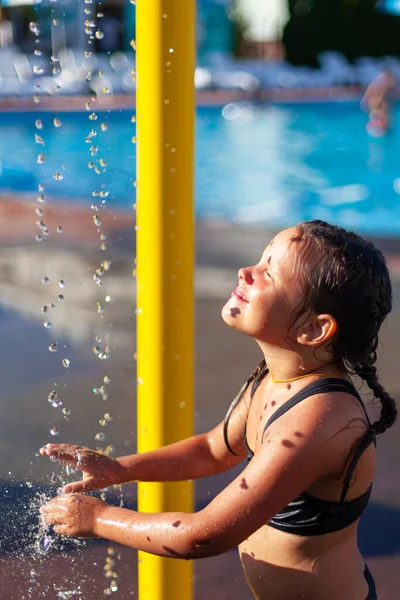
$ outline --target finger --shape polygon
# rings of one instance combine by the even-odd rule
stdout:
[[[53,531],[58,534],[65,535],[70,535],[72,534],[68,533],[68,528],[66,525],[58,524],[60,525],[56,525],[53,527]]]
[[[78,445],[64,444],[56,444],[48,443],[39,450],[40,454],[46,456],[59,455],[63,455],[72,457],[76,456],[76,453],[86,449],[83,447]]]
[[[63,489],[64,494],[81,493],[90,491],[101,488],[99,484],[96,485],[93,477],[88,477],[83,480],[67,484]]]
[[[86,452],[91,452],[91,451],[81,446],[59,445],[48,444],[48,445],[40,449],[40,455],[56,459],[58,462],[71,465],[78,470],[82,470],[84,460],[83,459]]]

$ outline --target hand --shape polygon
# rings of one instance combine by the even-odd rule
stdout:
[[[40,454],[43,456],[54,457],[59,461],[70,465],[74,468],[81,471],[83,476],[81,481],[68,484],[62,490],[66,493],[86,492],[92,490],[104,488],[114,484],[125,482],[126,471],[117,460],[105,455],[85,447],[75,445],[61,444],[48,444],[40,449]]]
[[[54,525],[54,531],[59,534],[70,536],[85,537],[97,537],[94,532],[97,518],[108,505],[101,500],[93,497],[80,494],[59,495],[40,508],[40,513],[45,524]]]

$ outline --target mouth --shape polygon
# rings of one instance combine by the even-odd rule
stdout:
[[[237,287],[232,293],[231,297],[237,298],[240,301],[248,303],[248,301],[243,294],[241,290]]]

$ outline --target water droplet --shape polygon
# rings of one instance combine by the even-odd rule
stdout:
[[[35,103],[40,103],[40,100],[39,95],[35,94],[33,97],[34,104]]]
[[[101,122],[101,129],[102,131],[106,131],[108,129],[108,125],[107,124],[103,122],[102,124]]]
[[[103,419],[101,419],[100,418],[99,423],[102,427],[106,426],[107,422]]]
[[[54,118],[53,121],[54,126],[57,128],[61,126],[62,124],[61,120],[58,118]]]
[[[99,162],[102,167],[106,167],[107,165],[107,164],[104,159],[100,159]]]
[[[64,280],[59,280],[59,282],[58,283],[60,288],[64,288],[65,286],[66,285]]]
[[[103,382],[107,385],[109,385],[111,382],[111,378],[109,376],[105,376],[103,379]]]
[[[38,225],[38,227],[44,231],[47,230],[47,227],[45,223],[41,220],[42,221],[38,221],[37,220],[36,225]]]
[[[66,408],[64,408],[63,407],[62,412],[64,416],[69,416],[71,412],[70,409]]]
[[[169,50],[169,53],[173,53],[174,51],[174,49],[173,48],[169,48],[168,52]]]
[[[42,54],[42,53],[39,49],[35,49],[34,51],[34,55],[37,56],[41,56]]]
[[[66,368],[69,368],[70,364],[70,360],[66,358],[65,357],[62,361],[62,365]]]
[[[51,329],[52,327],[52,326],[51,322],[47,321],[44,322],[44,327],[48,329]]]
[[[103,441],[105,438],[105,434],[101,432],[95,435],[95,440],[98,441]]]
[[[58,172],[53,175],[53,178],[58,181],[63,179],[63,175],[60,173]]]
[[[108,422],[112,422],[113,418],[111,414],[109,413],[105,413],[104,415],[104,419]]]
[[[44,146],[45,144],[43,138],[37,134],[35,134],[35,143],[40,144]]]
[[[41,67],[37,65],[34,65],[32,71],[33,69],[33,74],[38,75],[42,75],[44,71],[45,70]]]
[[[62,301],[66,300],[65,299],[64,295],[60,294],[58,296],[58,300],[62,302]]]
[[[41,312],[44,314],[48,312],[49,308],[49,306],[48,305],[44,305],[43,307],[42,305]]]
[[[96,215],[93,216],[93,221],[96,226],[99,227],[101,226],[102,222],[102,220]]]
[[[35,122],[35,125],[37,129],[41,129],[43,128],[43,124],[41,120],[39,119],[38,118]]]
[[[111,303],[112,297],[108,295],[107,295],[105,298],[105,302],[109,303],[110,301]]]
[[[181,402],[179,406],[181,409],[187,408],[186,407],[186,402]]]
[[[100,314],[104,312],[104,308],[101,302],[97,302],[97,313],[99,313]]]
[[[29,28],[31,32],[38,36],[40,32],[40,29],[38,23],[34,22],[30,22],[29,24]]]
[[[39,184],[38,186],[38,190],[39,192],[43,192],[44,190],[44,186],[43,184]]]
[[[54,427],[50,429],[50,435],[55,436],[59,434],[59,432],[58,428]]]
[[[57,226],[57,230],[56,228],[57,233],[61,233],[63,232],[63,228],[61,226]]]
[[[57,345],[57,343],[53,343],[49,345],[49,350],[52,352],[56,352],[58,348]]]
[[[95,37],[98,39],[103,39],[104,37],[104,33],[99,30],[97,30],[95,34]]]
[[[44,194],[39,194],[37,198],[37,202],[40,204],[44,204],[46,201]]]
[[[41,278],[43,279],[41,280],[43,284],[48,284],[50,283],[50,279],[47,277],[43,277],[45,278]]]
[[[93,157],[98,151],[98,147],[94,145],[93,144],[90,148],[91,154]]]
[[[118,586],[116,581],[112,581],[110,585],[110,589],[113,593],[114,592],[118,591]]]
[[[62,402],[61,400],[57,400],[53,402],[52,403],[52,407],[56,408],[60,408],[58,407],[62,406]]]
[[[136,308],[135,310],[135,314],[139,315],[140,314],[142,313],[142,308]]]
[[[141,378],[137,378],[137,381],[136,381],[138,385],[144,384],[143,383],[143,379]]]
[[[100,244],[100,249],[101,251],[105,251],[107,248],[107,244],[103,242],[103,243]]]
[[[52,403],[57,400],[58,396],[57,392],[54,390],[52,390],[48,396],[48,400],[51,404]]]

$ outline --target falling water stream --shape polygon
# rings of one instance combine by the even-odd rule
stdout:
[[[110,404],[112,377],[107,365],[113,350],[112,323],[107,309],[114,299],[107,286],[107,276],[113,267],[113,262],[108,254],[108,242],[104,223],[112,214],[108,205],[110,190],[101,178],[108,168],[103,152],[108,149],[102,139],[109,126],[107,112],[98,110],[102,97],[111,93],[106,81],[96,88],[96,96],[86,101],[82,99],[82,110],[87,111],[88,125],[85,141],[88,146],[88,177],[93,180],[93,189],[88,205],[92,213],[92,223],[88,222],[87,227],[94,227],[97,235],[97,250],[91,254],[97,256],[97,265],[87,275],[94,287],[92,309],[98,319],[98,330],[92,340],[92,353],[101,363],[96,384],[86,395],[96,399],[97,426],[90,447],[111,456],[116,451],[111,442],[111,425],[115,419]],[[29,586],[19,600],[49,599],[54,597],[64,599],[84,598],[83,584],[88,576],[85,572],[85,560],[80,567],[73,557],[80,548],[83,552],[93,542],[75,538],[68,538],[54,534],[51,527],[44,525],[39,516],[39,508],[57,494],[64,485],[81,476],[68,466],[63,466],[55,461],[45,490],[34,491],[32,482],[26,480],[25,485],[30,492],[27,514],[37,518],[24,530],[25,545],[33,562],[29,574]],[[43,428],[43,444],[53,441],[69,442],[63,430],[63,423],[73,424],[74,414],[68,403],[70,379],[78,365],[74,360],[73,348],[60,337],[57,325],[60,320],[59,313],[69,307],[70,290],[76,285],[64,263],[50,272],[44,270],[40,272],[39,281],[47,300],[37,308],[48,336],[49,365],[54,360],[62,367],[46,393],[48,429]],[[50,174],[46,166],[46,128],[53,127],[63,136],[63,115],[55,114],[50,121],[48,115],[33,119],[34,141],[36,148],[39,180],[36,201],[36,243],[44,244],[45,252],[53,253],[58,239],[62,240],[66,225],[61,222],[54,225],[53,219],[46,220],[51,213],[51,197],[46,196],[46,180],[51,177],[56,183],[68,178],[68,163],[64,165],[64,157],[59,155],[59,167]],[[102,71],[93,72],[91,59],[95,40],[104,37],[99,24],[103,14],[95,11],[95,0],[85,0],[77,5],[84,14],[84,32],[86,37],[84,57],[88,62],[86,81],[103,79]],[[120,548],[110,544],[105,551],[102,584],[100,574],[95,582],[99,591],[96,597],[118,595],[119,585],[118,562],[121,558]],[[65,562],[63,570],[75,573],[70,587],[64,583],[44,585],[38,573],[53,554],[61,555]],[[39,18],[28,26],[34,42],[34,56],[37,62],[33,67],[36,82],[33,103],[40,105],[42,96],[41,79],[45,71]],[[60,88],[57,77],[62,73],[57,43],[57,28],[62,26],[63,13],[55,0],[50,2],[53,51],[50,61],[56,96]],[[101,499],[124,506],[122,485],[111,490],[105,489],[97,492]],[[77,583],[76,572],[78,567],[80,583]],[[40,5],[41,0],[35,0],[34,5]],[[51,239],[51,245],[45,245]]]

